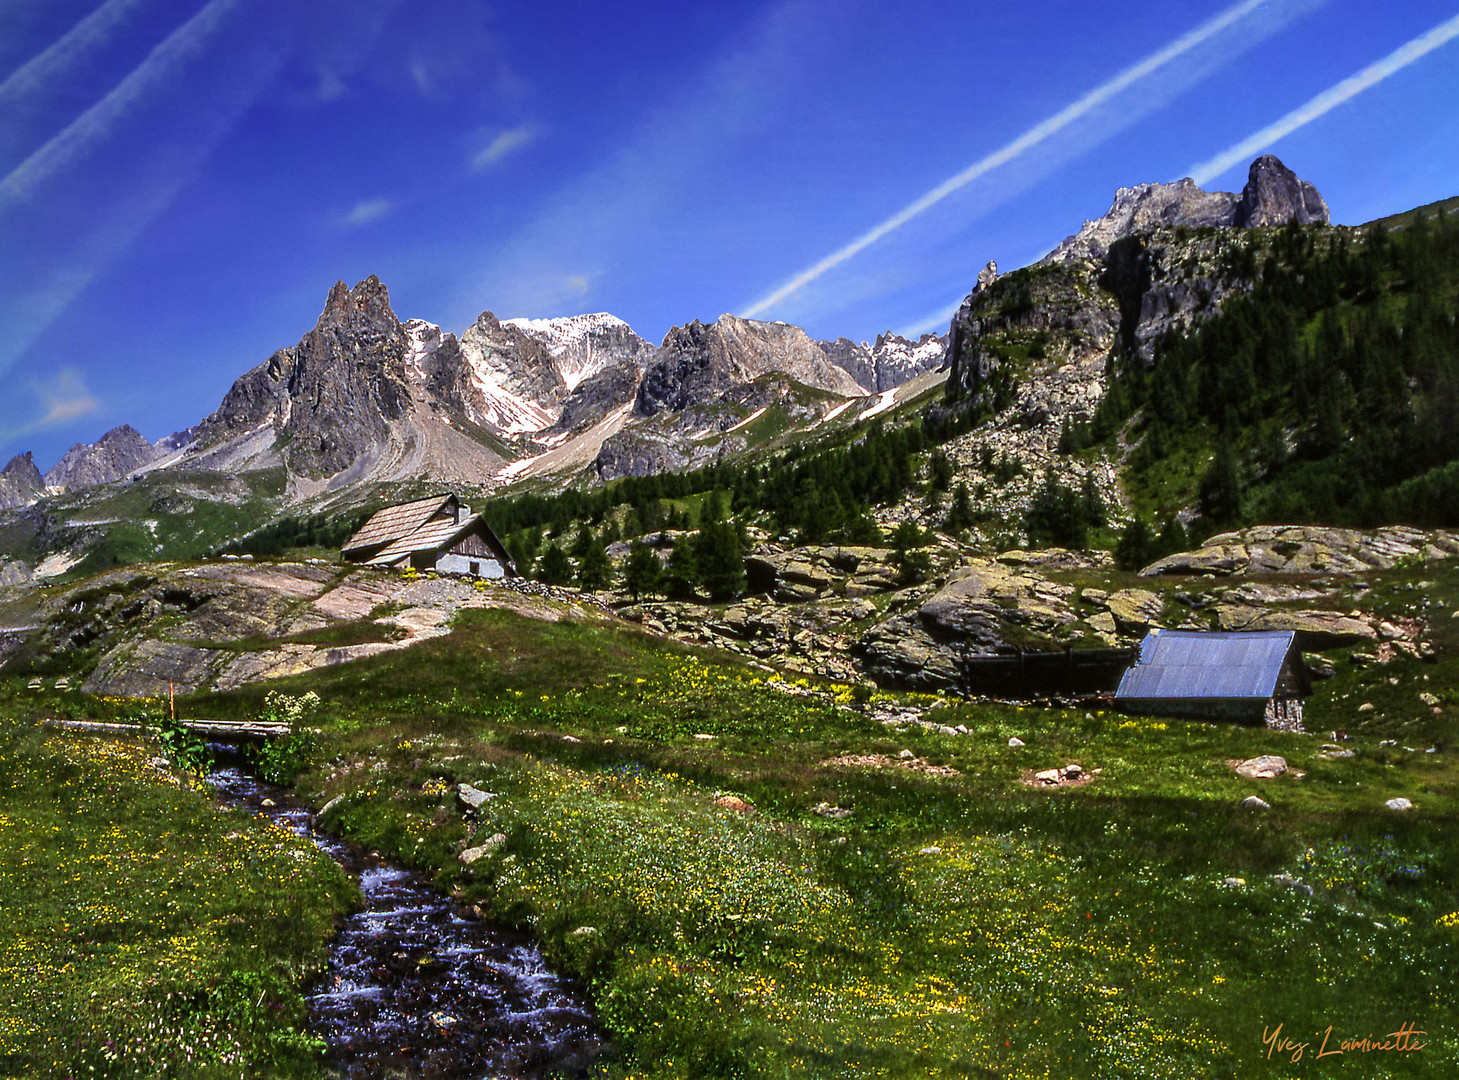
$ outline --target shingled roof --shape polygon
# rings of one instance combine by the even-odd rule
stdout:
[[[351,552],[383,544],[390,544],[416,531],[448,505],[456,502],[454,494],[445,494],[417,500],[384,508],[372,516],[342,547],[342,552],[347,558]],[[454,516],[449,523],[453,530],[456,526]]]
[[[1295,633],[1291,631],[1249,632],[1224,632],[1157,630],[1147,635],[1141,645],[1139,659],[1124,674],[1115,697],[1119,699],[1271,698],[1275,693],[1285,663],[1295,648]]]
[[[446,546],[449,542],[473,528],[482,520],[480,514],[472,514],[458,522],[450,519],[429,523],[394,541],[366,561],[368,565],[388,565],[416,551],[430,551]]]

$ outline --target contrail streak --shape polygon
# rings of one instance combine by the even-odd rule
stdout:
[[[742,314],[749,318],[762,313],[915,218],[976,179],[1009,162],[1053,136],[1153,72],[1193,49],[1266,4],[1269,0],[1243,0],[1128,68],[1057,113],[1036,125],[1016,139],[945,181],[850,243],[798,274],[785,284],[749,307]]]
[[[140,64],[103,98],[28,158],[0,182],[0,206],[24,200],[42,187],[48,179],[73,164],[98,142],[106,138],[117,123],[125,118],[140,101],[169,87],[176,69],[199,54],[240,0],[213,0],[170,35]]]
[[[1326,90],[1303,105],[1214,157],[1191,168],[1188,174],[1199,186],[1214,180],[1233,166],[1247,162],[1252,156],[1283,137],[1317,119],[1459,36],[1459,14],[1402,46],[1382,59]]]
[[[107,0],[44,50],[19,67],[0,84],[0,110],[12,108],[24,98],[44,91],[48,83],[71,71],[85,66],[93,50],[105,44],[139,7],[143,7],[152,0]]]

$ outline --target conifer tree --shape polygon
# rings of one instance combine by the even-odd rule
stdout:
[[[954,497],[943,527],[948,534],[955,535],[971,527],[975,523],[969,492],[965,482],[959,482],[954,492]]]
[[[892,536],[894,551],[888,562],[898,570],[898,583],[904,585],[913,585],[925,580],[931,573],[931,559],[929,553],[922,549],[929,539],[914,522],[903,520],[895,529]]]
[[[699,581],[699,572],[693,544],[689,536],[681,536],[675,542],[668,561],[665,582],[667,594],[670,598],[681,600],[691,600],[696,598]]]
[[[663,567],[656,553],[641,540],[634,540],[630,546],[628,557],[624,567],[623,576],[624,586],[636,602],[643,593],[659,592],[663,575]]]
[[[699,580],[715,601],[728,600],[744,592],[745,574],[738,532],[734,524],[725,517],[723,495],[714,491],[706,500],[694,552],[698,569]]]
[[[567,585],[571,579],[572,567],[566,554],[554,540],[548,546],[538,563],[537,574],[539,580],[554,585]]]
[[[1149,525],[1141,517],[1135,516],[1123,531],[1115,548],[1114,555],[1117,567],[1124,570],[1138,570],[1156,558],[1157,540]]]
[[[568,553],[575,559],[581,560],[586,556],[594,541],[591,533],[586,524],[580,526],[578,532]]]
[[[1241,486],[1236,456],[1230,440],[1222,440],[1210,465],[1203,475],[1199,485],[1199,499],[1202,516],[1219,526],[1237,521],[1240,512]]]
[[[596,591],[606,588],[611,580],[612,567],[602,541],[592,541],[579,563],[577,577],[579,587],[585,591]]]

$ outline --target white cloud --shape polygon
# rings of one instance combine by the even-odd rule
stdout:
[[[472,156],[469,167],[472,172],[481,172],[498,164],[512,154],[534,142],[540,136],[537,128],[530,123],[496,133],[487,144]]]
[[[42,410],[38,418],[17,428],[0,432],[0,436],[8,441],[26,436],[43,429],[62,425],[97,411],[101,404],[87,389],[84,379],[74,368],[62,368],[48,381],[33,380],[30,384]]]
[[[361,200],[344,216],[343,223],[348,227],[355,227],[372,222],[388,215],[395,209],[395,205],[391,200],[384,198],[377,198],[368,200]]]
[[[1187,174],[1200,186],[1212,181],[1234,166],[1246,164],[1253,157],[1287,135],[1316,120],[1459,36],[1459,14],[1440,24],[1354,75],[1336,84],[1278,120],[1254,133],[1211,159],[1192,166]]]
[[[419,93],[426,96],[432,89],[432,82],[429,69],[423,59],[413,55],[408,65],[408,72]]]
[[[1138,83],[1232,27],[1259,9],[1276,5],[1276,0],[1242,0],[1142,59],[1013,140],[937,186],[841,248],[802,271],[741,311],[745,317],[759,316],[850,259],[978,179],[1010,163],[1049,140]],[[1144,108],[1152,107],[1152,99],[1147,95]]]
[[[99,408],[99,401],[89,393],[81,376],[73,369],[66,368],[58,372],[55,378],[46,384],[35,384],[35,389],[46,410],[42,417],[31,425],[29,431],[65,423],[95,411]]]
[[[321,64],[317,70],[318,80],[314,100],[320,104],[327,104],[348,95],[349,88],[343,78],[331,67]]]

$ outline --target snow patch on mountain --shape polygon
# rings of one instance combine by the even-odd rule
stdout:
[[[481,394],[481,403],[473,403],[471,419],[484,426],[492,426],[507,434],[521,434],[540,431],[549,426],[556,420],[556,416],[538,404],[508,390],[497,382],[489,365],[472,361],[470,365],[472,383]]]
[[[423,359],[441,346],[441,326],[413,317],[403,325],[408,347],[405,359],[408,366],[419,377],[424,378]]]
[[[513,318],[501,321],[503,326],[511,326],[544,343],[552,356],[558,373],[570,394],[584,379],[597,373],[614,360],[614,355],[600,346],[595,349],[595,339],[611,336],[621,339],[625,335],[632,335],[632,331],[626,322],[606,312],[600,312],[548,319]]]

